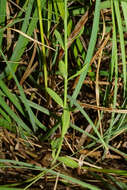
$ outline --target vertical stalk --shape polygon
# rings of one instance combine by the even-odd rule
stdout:
[[[46,47],[42,46],[43,61],[44,71],[44,78],[45,88],[47,88],[48,84],[48,77],[47,68],[46,57],[45,48]],[[40,0],[37,0],[38,9],[39,17],[40,30],[41,36],[41,40],[42,44],[46,43],[44,41],[44,34],[42,20],[41,8],[41,4]]]
[[[65,51],[65,65],[66,75],[64,79],[64,109],[67,109],[67,93],[68,79],[67,81],[68,75],[68,51],[67,42],[68,44],[67,39],[67,0],[65,0],[65,12],[64,27],[65,34],[64,37]]]
[[[65,53],[65,61],[64,65],[65,69],[65,73],[66,73],[64,77],[64,104],[63,108],[62,123],[62,132],[58,147],[58,149],[54,159],[52,163],[52,165],[55,163],[59,155],[61,150],[64,137],[65,133],[66,134],[69,124],[70,118],[70,114],[68,110],[67,103],[67,95],[68,79],[68,54],[67,39],[67,15],[68,17],[67,12],[67,0],[64,0],[65,11],[64,26],[64,37]]]

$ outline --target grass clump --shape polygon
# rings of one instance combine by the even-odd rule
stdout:
[[[126,76],[126,39],[127,25],[126,12],[127,2],[114,0],[100,1],[62,0],[27,0],[22,1],[0,0],[0,110],[0,165],[1,167],[0,172],[5,178],[0,177],[0,189],[38,189],[43,188],[48,189],[53,187],[60,189],[68,188],[73,189],[116,189],[126,189],[126,160],[127,156],[126,151],[126,92],[127,81]]]

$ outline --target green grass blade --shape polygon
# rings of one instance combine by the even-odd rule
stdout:
[[[44,174],[48,173],[47,174],[49,173],[55,176],[59,175],[59,177],[60,177],[68,182],[70,181],[72,183],[77,184],[82,187],[92,190],[101,190],[101,189],[95,186],[79,180],[75,178],[69,176],[61,173],[59,173],[51,169],[48,169],[36,166],[36,165],[29,164],[22,162],[15,161],[11,160],[5,160],[1,159],[0,162],[1,163],[5,163],[3,162],[7,163],[7,162],[17,165],[15,164],[22,166],[29,167],[27,168],[36,170],[36,168],[41,171],[43,172],[38,175],[38,181]],[[37,177],[36,178],[37,180]]]
[[[59,63],[58,68],[59,66],[59,72],[62,77],[65,78],[67,77],[66,68],[65,64],[63,60],[60,60]]]
[[[58,12],[57,5],[56,1],[53,1],[53,5],[55,13],[56,20],[58,23],[59,17],[59,13]]]
[[[45,133],[47,134],[45,135],[41,138],[41,142],[45,142],[43,141],[48,140],[51,135],[55,133],[55,132],[58,128],[59,126],[60,128],[60,123],[61,125],[60,121],[56,123],[55,126],[52,126],[54,127],[47,131],[49,132]]]
[[[11,123],[11,119],[10,118],[3,110],[3,109],[0,108],[0,114],[10,123]]]
[[[111,72],[111,78],[110,82],[112,79],[113,72],[114,68],[113,68],[115,65],[115,84],[114,91],[113,104],[113,108],[116,108],[117,98],[117,94],[118,86],[117,88],[118,74],[118,67],[117,62],[118,64],[117,50],[117,46],[116,31],[115,16],[114,14],[113,1],[111,0],[112,14],[113,30],[112,48],[112,54],[111,67],[112,65]],[[109,132],[107,136],[107,143],[109,143],[110,136],[112,131],[113,126],[113,122],[115,118],[115,113],[112,113],[112,115],[109,128],[109,130],[108,128]]]
[[[1,28],[0,29],[0,33],[5,31],[7,28],[11,27],[16,24],[24,21],[24,19],[23,18],[19,19],[21,18],[16,18],[13,22],[8,24],[5,26]]]
[[[13,71],[14,72],[16,71],[18,64],[18,63],[13,64],[15,63],[12,62],[18,62],[20,59],[29,41],[29,40],[21,35],[20,35],[13,53],[10,59],[10,63],[9,64]],[[29,1],[30,5],[29,7],[29,3],[26,12],[28,11],[28,12],[25,17],[24,22],[21,30],[25,32],[26,32],[26,34],[30,36],[32,35],[35,28],[37,24],[38,19],[34,19],[35,18],[39,18],[36,16],[38,16],[37,12],[37,8],[35,8],[35,10],[33,14],[33,19],[32,18],[30,23],[29,24],[29,20],[31,13],[31,11],[30,11],[32,8],[33,0],[31,0]],[[1,74],[0,77],[1,78],[5,77],[5,73],[6,73],[7,77],[8,76],[8,74],[11,79],[12,75],[10,75],[10,71],[8,67],[6,67],[5,70],[5,72]],[[32,1],[32,5],[31,3]],[[28,31],[27,29],[28,27]],[[26,25],[27,24],[29,25]]]
[[[86,188],[92,190],[101,190],[101,189],[93,185],[87,183],[78,179],[74,178],[64,174],[58,173],[52,170],[48,170],[48,173],[50,173],[57,176],[58,174],[59,176],[60,177],[64,179],[68,181],[66,182],[70,181],[75,184],[77,184],[86,189]]]
[[[59,31],[56,29],[54,32],[56,38],[62,48],[64,49],[64,45],[62,37]]]
[[[88,169],[90,171],[94,171],[102,173],[110,173],[108,174],[112,173],[117,174],[124,176],[127,176],[127,171],[126,170],[112,169],[103,169],[93,168],[89,168],[84,166],[84,167],[81,168]]]
[[[8,116],[9,114],[11,118],[20,126],[27,132],[30,134],[31,134],[31,131],[27,125],[16,115],[6,103],[2,97],[0,95],[0,102],[2,107],[8,114]]]
[[[82,67],[83,68],[78,71],[76,72],[78,73],[76,73],[67,79],[70,80],[80,75],[81,75],[85,72],[87,72],[87,65],[85,65]]]
[[[50,114],[49,110],[45,108],[44,107],[37,104],[29,100],[27,100],[28,105],[33,108],[39,111],[40,111],[45,114],[49,116]]]
[[[30,120],[32,126],[34,131],[36,131],[37,127],[35,123],[34,116],[34,115],[31,109],[27,103],[26,99],[22,86],[20,86],[20,85],[15,74],[10,65],[6,59],[6,58],[2,51],[1,50],[0,48],[1,55],[3,56],[4,60],[7,64],[7,65],[10,70],[11,74],[13,77],[19,90],[21,97],[22,103],[23,101],[26,109],[26,110],[28,113]]]
[[[79,127],[71,123],[70,122],[70,126],[77,131],[83,134],[87,135],[87,136],[95,141],[97,141],[97,138],[92,135],[89,133],[85,131]]]
[[[47,88],[46,90],[47,92],[52,98],[56,103],[62,107],[63,107],[63,101],[59,95],[54,91],[50,88]]]
[[[114,177],[110,175],[107,177],[111,179],[109,180],[113,180],[111,181],[117,185],[119,189],[127,189],[127,184],[121,181],[119,181]],[[112,189],[111,188],[111,190],[112,190]]]
[[[59,156],[57,160],[61,162],[67,166],[67,167],[74,168],[78,168],[79,166],[78,162],[74,161],[71,157],[63,156],[60,157]]]
[[[45,44],[44,35],[44,27],[43,29],[44,25],[43,27],[42,11],[42,5],[40,0],[37,0],[38,10],[39,18],[40,32],[41,36],[41,40],[42,44]],[[45,48],[46,47],[42,46],[42,56],[43,60],[44,74],[44,78],[45,88],[49,87],[48,86],[48,73],[47,68],[46,53]]]
[[[25,114],[19,100],[18,99],[15,95],[10,92],[8,88],[2,80],[0,80],[0,87],[6,95],[15,106],[24,116]]]
[[[68,109],[64,109],[62,116],[62,129],[61,136],[59,140],[59,143],[57,148],[58,148],[57,152],[52,163],[52,165],[55,163],[60,153],[62,146],[62,145],[64,138],[65,134],[66,134],[69,127],[70,121],[70,111]]]
[[[125,1],[121,1],[121,4],[123,12],[125,22],[126,26],[126,32],[127,30],[127,13],[126,15],[127,11],[127,2]]]
[[[12,187],[14,188],[8,187],[6,187],[0,186],[0,190],[24,190],[20,188],[16,188]]]
[[[50,33],[51,22],[52,16],[52,2],[48,1],[48,27],[47,31],[48,35],[47,35],[49,39]]]
[[[62,127],[63,125],[62,130],[62,134],[61,135],[63,139],[64,137],[64,136],[66,133],[69,127],[70,119],[70,111],[67,109],[65,109],[62,115]]]
[[[62,16],[63,22],[65,18],[65,7],[64,0],[56,0],[57,5],[61,18]]]
[[[100,8],[103,9],[111,8],[111,0],[106,0],[102,2],[101,1]]]
[[[15,24],[19,22],[25,21],[24,20],[24,18],[20,18],[24,12],[25,13],[27,11],[27,7],[28,1],[25,1],[25,2],[22,8],[19,12],[16,18],[10,23],[5,25],[4,27],[0,28],[0,32],[2,32],[8,28],[13,26]],[[2,1],[2,0],[0,1],[5,3],[6,1],[7,0]],[[0,7],[2,7],[1,4]],[[2,9],[2,11],[3,11],[3,10]]]
[[[83,109],[75,100],[72,100],[73,103],[76,107],[86,119],[88,122],[92,127],[95,133],[98,137],[103,146],[103,148],[104,146],[107,151],[108,149],[108,148],[102,137],[98,131],[96,127],[85,111]],[[70,102],[72,98],[69,96],[68,97],[70,100]]]
[[[58,176],[58,174],[60,178],[61,176],[61,178],[66,180],[67,182],[71,181],[69,182],[80,185],[82,187],[92,190],[101,190],[101,189],[95,186],[79,180],[79,179],[74,178],[64,174],[60,173],[57,172],[51,169],[46,169],[44,166],[43,168],[39,166],[34,165],[19,161],[9,160],[0,159],[0,163],[8,163],[6,162],[13,164],[14,164],[14,166],[12,165],[11,167],[18,168],[18,167],[19,166],[23,167],[28,168],[34,170],[39,170],[43,172],[38,175],[38,179],[41,179],[39,178],[45,175],[43,174],[49,173],[55,176]],[[37,179],[37,176],[34,178],[32,179]],[[19,165],[17,166],[15,166],[15,165]],[[11,166],[6,166],[9,167]]]
[[[33,113],[33,118],[35,122],[38,126],[39,127],[45,131],[47,130],[46,126],[43,125],[37,118]],[[35,130],[36,130],[36,129],[35,128]]]
[[[121,151],[116,148],[112,147],[114,146],[109,145],[109,149],[115,152],[116,153],[117,153],[125,158],[127,158],[127,154]],[[125,171],[126,173],[126,177],[127,175],[127,171]]]
[[[26,39],[21,35],[20,35],[17,43],[11,58],[10,61],[14,62],[12,61],[15,61],[16,62],[17,60],[18,62],[21,56],[24,51]],[[26,33],[29,25],[30,24],[29,19],[31,15],[33,5],[34,1],[35,0],[29,0],[27,7],[26,13],[23,24],[21,30],[23,33]],[[11,63],[10,65],[13,71],[14,72],[15,72],[18,65],[19,64],[15,64]]]
[[[88,49],[87,54],[84,65],[87,65],[87,67],[83,73],[81,74],[77,85],[74,91],[72,96],[71,105],[73,104],[73,99],[74,101],[77,97],[79,93],[82,86],[84,80],[87,74],[89,66],[94,50],[97,38],[97,34],[99,26],[100,10],[100,0],[96,0],[95,10],[94,17],[93,25],[92,30],[90,41]]]
[[[0,29],[2,26],[3,28],[5,24],[6,10],[6,0],[2,1],[4,0],[0,0]],[[3,32],[4,31],[0,31],[0,48],[2,48]]]
[[[124,98],[127,90],[126,89],[127,80],[126,82],[127,78],[127,76],[126,72],[127,74],[126,64],[126,60],[125,45],[123,31],[122,23],[122,19],[120,14],[119,1],[114,1],[114,4],[116,16],[118,25],[119,34],[120,38],[120,42],[122,57],[123,71],[124,88]]]
[[[0,82],[0,86],[3,91],[7,96],[10,100],[15,106],[23,115],[24,117],[25,115],[25,114],[22,107],[20,103],[20,100],[15,96],[17,95],[12,94],[9,90],[5,84],[1,79]],[[49,115],[49,113],[47,109],[43,108],[43,107],[36,104],[28,100],[26,100],[26,101],[29,106],[34,108],[35,109],[39,110],[44,113],[48,115]],[[34,118],[37,125],[44,130],[46,130],[46,127],[40,122],[39,121],[35,115],[33,115]],[[25,104],[25,101],[22,102]],[[20,99],[22,100],[21,96]]]
[[[0,159],[0,163],[7,165],[9,165],[6,163],[14,164],[10,167],[13,167],[15,165],[20,165],[18,166],[29,168],[30,167],[34,169],[38,169],[37,168],[41,170],[41,167],[38,167],[35,165],[30,164],[25,162],[13,160],[5,159]],[[0,167],[3,167],[3,165],[0,165]]]
[[[16,125],[15,127],[14,123],[10,122],[7,120],[1,117],[0,118],[0,127],[7,129],[12,132],[15,133],[16,133]],[[5,112],[5,111],[4,110],[4,112]],[[9,115],[8,116],[9,118]],[[11,120],[11,119],[10,118],[10,120]]]

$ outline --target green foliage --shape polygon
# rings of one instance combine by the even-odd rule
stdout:
[[[24,190],[20,188],[16,188],[6,187],[2,187],[1,185],[0,190]]]
[[[40,130],[40,138],[42,142],[46,141],[51,145],[53,159],[52,166],[54,168],[48,169],[17,161],[4,160],[0,160],[2,168],[7,167],[7,161],[17,168],[24,167],[28,169],[41,171],[41,173],[34,178],[27,181],[29,184],[26,189],[47,173],[58,177],[58,172],[53,170],[56,166],[56,161],[72,169],[79,168],[79,163],[67,155],[59,156],[61,152],[64,140],[70,126],[70,131],[80,135],[85,134],[89,139],[89,143],[81,144],[84,149],[92,150],[96,147],[100,147],[105,152],[112,151],[126,158],[127,154],[116,148],[110,142],[117,136],[126,132],[127,126],[127,119],[126,112],[114,112],[119,108],[123,111],[127,106],[126,96],[127,90],[126,47],[125,32],[127,32],[127,2],[124,0],[106,0],[101,2],[101,0],[91,1],[85,2],[80,0],[75,1],[67,0],[36,0],[17,1],[20,9],[14,18],[9,21],[7,19],[6,3],[12,1],[0,0],[0,95],[0,127],[5,128],[14,133],[18,130],[21,136],[24,137],[35,135]],[[90,171],[95,178],[105,184],[108,189],[117,189],[113,184],[122,189],[126,189],[126,183],[118,182],[110,173],[123,176],[127,176],[127,172],[123,170],[107,169],[101,169],[90,167],[86,167],[83,165],[80,169]],[[99,93],[93,101],[102,108],[99,108],[94,105],[99,114],[90,115],[91,112],[85,110],[83,103],[87,98],[91,101],[87,94],[91,95],[95,91]],[[79,185],[84,188],[98,190],[99,188],[59,172],[59,176],[67,183],[71,182]],[[79,23],[81,17],[85,14],[88,9],[89,13],[88,20],[85,26],[81,23],[77,28],[76,35],[74,35],[74,30],[76,24]],[[7,30],[10,29],[13,42],[9,50],[7,49],[6,44]],[[29,68],[30,74],[22,86],[20,85],[20,81],[26,68]],[[100,48],[103,43],[105,38],[109,33],[111,34],[108,43],[112,51],[108,51],[106,45],[101,50]],[[35,50],[32,52],[35,46],[28,38],[20,33],[22,33],[39,41],[44,45],[37,45]],[[32,94],[24,92],[28,86],[36,90],[34,99]],[[83,129],[79,122],[73,121],[77,115],[77,111],[83,120]],[[95,173],[106,174],[108,179],[113,183],[107,184],[103,178]],[[104,105],[107,109],[110,107],[109,111],[113,110],[111,114],[107,114],[108,120],[105,124],[105,112]],[[107,84],[102,86],[96,84],[97,73],[99,82],[107,82]],[[43,119],[45,114],[49,121],[43,125]],[[111,10],[109,18],[105,13],[106,9]],[[87,132],[85,129],[87,125],[91,127],[91,132]],[[11,189],[13,188],[1,186],[0,189]],[[54,103],[50,106],[50,98],[54,99]],[[60,135],[58,138],[53,136],[59,131]],[[123,79],[123,84],[120,80],[120,92],[119,94],[119,79]],[[53,124],[49,128],[50,116]],[[102,125],[103,135],[99,132]],[[14,91],[12,85],[14,85],[18,92]],[[74,156],[78,159],[78,154],[74,152]],[[104,61],[105,56],[108,56],[108,61]],[[15,28],[20,31],[16,35]],[[101,59],[100,68],[99,66],[98,59]],[[55,52],[48,48],[53,47]],[[38,104],[39,97],[42,101]],[[51,106],[56,105],[56,110]],[[37,61],[37,67],[33,67]],[[30,67],[30,62],[34,65]],[[73,83],[76,84],[73,89]],[[25,61],[24,65],[20,64]],[[74,40],[70,37],[74,36]],[[88,84],[84,86],[84,82]],[[96,55],[93,60],[93,55]],[[62,90],[59,90],[59,85]],[[88,92],[86,92],[89,85]],[[60,115],[58,113],[60,108]],[[50,111],[50,107],[53,112]]]
[[[65,64],[62,59],[61,61],[60,59],[59,64],[59,72],[61,76],[65,78],[66,76],[67,78],[67,75],[66,71]]]
[[[6,0],[2,1],[3,0],[0,0],[0,8],[1,6],[0,11],[0,26],[4,27],[5,26],[6,12]],[[3,33],[3,31],[0,31],[0,49],[2,47]]]
[[[64,109],[62,116],[62,125],[63,125],[61,137],[62,135],[63,139],[65,134],[66,134],[69,127],[70,119],[70,112],[68,108],[66,109]]]
[[[62,37],[59,31],[57,30],[56,29],[54,33],[55,35],[57,40],[62,48],[64,49],[64,45]]]
[[[127,76],[126,71],[127,73],[126,64],[126,60],[125,45],[123,31],[122,23],[122,19],[120,13],[120,9],[119,7],[120,5],[118,1],[114,1],[115,12],[116,14],[117,21],[119,33],[120,39],[121,52],[122,56],[121,54],[123,66],[123,71],[124,85],[124,97],[126,93],[126,91]]]
[[[92,31],[90,40],[88,49],[85,61],[84,60],[84,65],[86,65],[86,69],[81,73],[78,83],[73,93],[72,98],[71,104],[73,104],[73,99],[75,100],[77,97],[83,84],[83,82],[87,74],[89,67],[90,62],[92,58],[93,53],[95,46],[96,41],[97,39],[97,35],[99,23],[100,13],[100,0],[97,0],[96,3],[94,17]]]
[[[62,107],[63,107],[63,101],[60,97],[56,92],[49,88],[46,89],[46,90],[49,95],[51,96],[54,101]]]
[[[64,157],[58,157],[58,161],[62,162],[64,164],[68,167],[73,168],[78,168],[79,166],[77,162],[75,161],[70,157],[66,157],[62,156]]]
[[[66,15],[65,10],[65,5],[64,0],[60,0],[62,1],[56,1],[57,6],[61,17],[63,20],[64,22],[65,17],[65,13]]]

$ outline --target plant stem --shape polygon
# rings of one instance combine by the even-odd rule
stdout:
[[[64,79],[64,109],[68,108],[67,107],[67,93],[68,79],[67,81],[68,75],[68,51],[67,42],[68,44],[67,39],[67,0],[65,0],[65,12],[64,27],[65,33],[64,37],[65,49],[65,63],[66,75]]]
[[[47,88],[48,84],[48,77],[47,66],[46,59],[45,48],[46,47],[42,46],[43,61],[44,71],[44,78],[45,88]],[[38,7],[39,19],[40,28],[41,36],[41,40],[42,44],[46,43],[44,41],[44,34],[42,20],[41,8],[41,4],[40,0],[37,0]]]
[[[53,165],[56,161],[59,155],[61,150],[64,137],[65,134],[67,130],[68,126],[65,120],[68,119],[64,117],[65,114],[68,108],[67,107],[67,95],[68,79],[68,54],[67,39],[67,0],[63,1],[65,2],[64,4],[65,8],[65,12],[64,25],[64,37],[65,53],[65,70],[66,76],[64,76],[64,103],[63,110],[64,108],[63,112],[62,127],[62,131],[60,140],[57,152],[53,161],[52,164]]]

